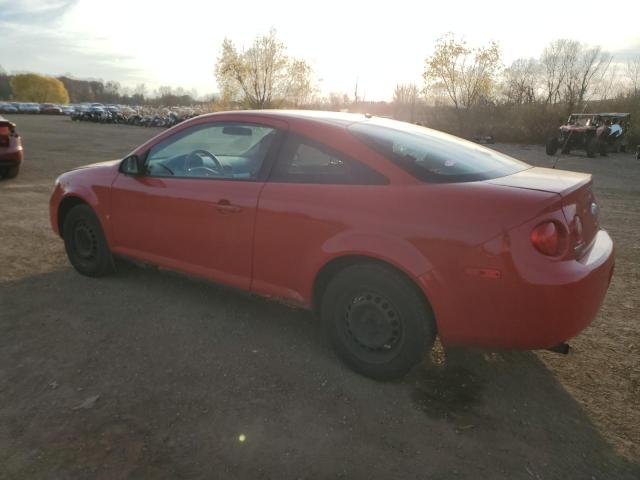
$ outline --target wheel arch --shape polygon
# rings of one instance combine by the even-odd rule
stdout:
[[[93,209],[89,202],[79,196],[75,195],[68,195],[61,200],[57,212],[57,217],[58,231],[61,238],[63,238],[64,234],[64,222],[68,213],[72,210],[71,209],[78,205],[86,205]]]
[[[417,279],[409,272],[399,266],[387,261],[374,256],[362,254],[346,254],[333,258],[324,264],[317,272],[314,279],[312,293],[312,303],[311,307],[314,312],[319,312],[323,294],[332,279],[341,271],[353,265],[368,264],[376,264],[392,270],[404,278],[424,302],[425,307],[431,315],[437,332],[437,323],[435,314],[431,300],[420,286]]]

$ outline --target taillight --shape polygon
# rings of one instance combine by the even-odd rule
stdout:
[[[537,250],[541,253],[548,256],[556,256],[560,254],[563,247],[563,240],[564,232],[560,226],[554,221],[548,221],[540,224],[532,230],[530,238],[532,243]]]
[[[7,126],[0,126],[0,146],[9,146],[10,140],[10,134],[11,132],[9,127]]]

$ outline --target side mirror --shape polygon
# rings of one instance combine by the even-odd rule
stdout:
[[[130,155],[123,160],[121,164],[120,171],[125,174],[137,176],[144,175],[144,160],[137,155]]]

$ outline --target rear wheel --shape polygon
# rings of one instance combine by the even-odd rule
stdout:
[[[15,167],[11,167],[7,168],[5,175],[5,178],[12,179],[16,177],[18,175],[20,168],[19,166],[13,166]]]
[[[546,154],[550,156],[555,155],[559,147],[559,143],[558,138],[554,136],[554,137],[549,138],[546,143]]]
[[[598,151],[601,157],[602,156],[607,156],[608,152],[608,147],[607,142],[603,139],[598,139]]]
[[[112,257],[99,221],[92,209],[87,205],[77,205],[69,211],[64,221],[63,232],[65,247],[70,262],[79,273],[88,276],[97,277],[106,275],[115,271]]]
[[[334,349],[343,361],[360,374],[380,380],[388,380],[403,376],[422,360],[435,339],[435,323],[431,312],[421,294],[404,276],[390,268],[375,264],[362,264],[349,267],[339,272],[330,282],[322,298],[321,315],[326,331]]]
[[[586,149],[587,157],[592,158],[594,157],[596,153],[599,149],[599,142],[598,138],[594,137],[587,141]]]

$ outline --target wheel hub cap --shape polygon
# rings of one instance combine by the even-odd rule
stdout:
[[[392,349],[400,337],[401,329],[397,313],[389,301],[381,295],[370,293],[364,293],[355,297],[348,306],[345,318],[347,332],[354,342],[364,349],[380,351]]]
[[[86,224],[79,224],[74,231],[74,239],[76,250],[79,256],[85,259],[89,259],[93,256],[96,249],[96,242],[94,233]]]

